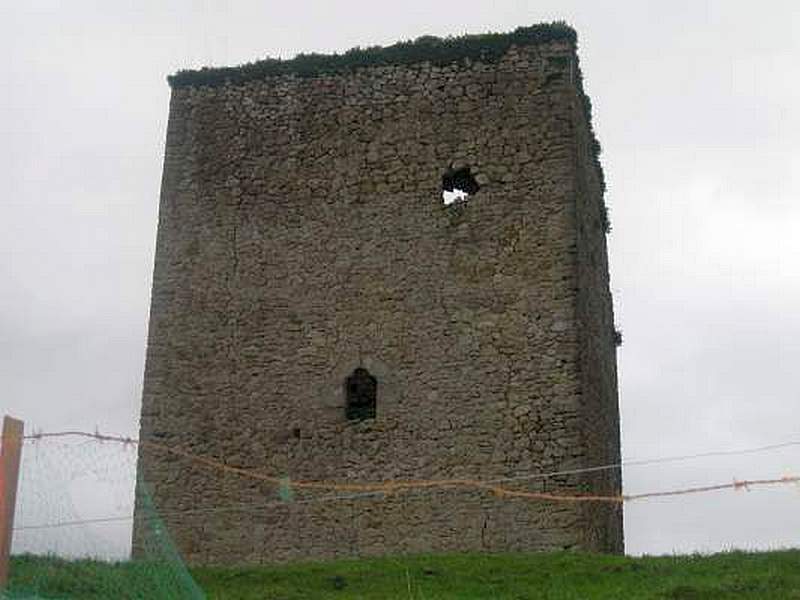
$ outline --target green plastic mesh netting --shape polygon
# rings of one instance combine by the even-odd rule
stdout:
[[[27,439],[23,447],[11,559],[9,584],[0,594],[1,599],[157,599],[184,600],[206,598],[181,559],[152,502],[145,483],[136,481],[136,447],[92,440]],[[136,518],[144,522],[135,557],[131,556],[131,535],[134,505],[138,505]]]

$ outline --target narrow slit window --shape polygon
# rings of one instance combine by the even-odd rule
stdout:
[[[346,415],[347,419],[359,421],[369,419],[375,419],[376,413],[377,379],[371,375],[367,369],[360,367],[355,369],[351,375],[345,379]]]

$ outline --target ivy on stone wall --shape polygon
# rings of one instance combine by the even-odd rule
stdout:
[[[595,134],[592,122],[592,106],[590,98],[585,92],[583,86],[583,79],[581,70],[578,63],[575,70],[577,79],[576,84],[582,106],[583,111],[588,127],[590,142],[590,154],[598,175],[602,195],[605,195],[606,187],[604,172],[600,160],[600,155],[602,151],[601,145]],[[607,207],[604,202],[602,207],[604,223],[603,228],[606,233],[611,232],[611,227],[609,219]]]

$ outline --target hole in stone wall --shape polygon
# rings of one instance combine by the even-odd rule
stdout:
[[[348,420],[362,420],[375,418],[376,412],[377,381],[375,377],[371,375],[367,369],[358,366],[353,372],[345,381],[346,411],[346,416]]]
[[[479,190],[479,186],[475,178],[468,167],[456,169],[450,169],[444,174],[442,179],[443,199],[445,205],[449,205],[457,201],[463,201],[467,200],[469,196],[474,194]]]

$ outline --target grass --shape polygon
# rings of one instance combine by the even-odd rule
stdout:
[[[202,594],[188,575],[183,564],[179,562],[134,561],[114,563],[94,560],[69,560],[53,557],[24,555],[12,557],[10,568],[10,584],[5,594],[0,591],[0,599],[29,600],[40,598],[56,599],[107,600],[153,600],[164,599],[177,600],[201,598]]]
[[[194,570],[194,574],[211,599],[295,599],[308,598],[331,599],[484,599],[489,598],[521,600],[545,599],[554,600],[645,598],[678,600],[738,598],[800,600],[800,550],[757,554],[735,552],[710,556],[688,556],[635,558],[571,553],[533,554],[417,556],[256,568],[203,568]]]
[[[800,600],[800,549],[760,553],[733,552],[706,556],[676,556],[636,558],[575,553],[482,555],[462,554],[363,559],[273,566],[193,568],[192,573],[210,600],[389,599],[433,600],[440,599],[574,600],[635,599],[681,600],[718,599]],[[140,579],[147,571],[138,572],[129,565],[111,565],[86,561],[68,562],[49,559],[17,558],[12,564],[12,576],[19,581],[29,569],[49,570],[52,577],[61,576],[50,597],[39,591],[41,597],[76,598],[176,598],[184,596],[136,595],[135,589],[143,589]],[[95,595],[111,588],[112,580],[116,579],[116,589],[125,588],[125,577],[131,578],[130,594],[107,596]],[[93,574],[86,582],[74,575],[63,576],[70,568]]]

